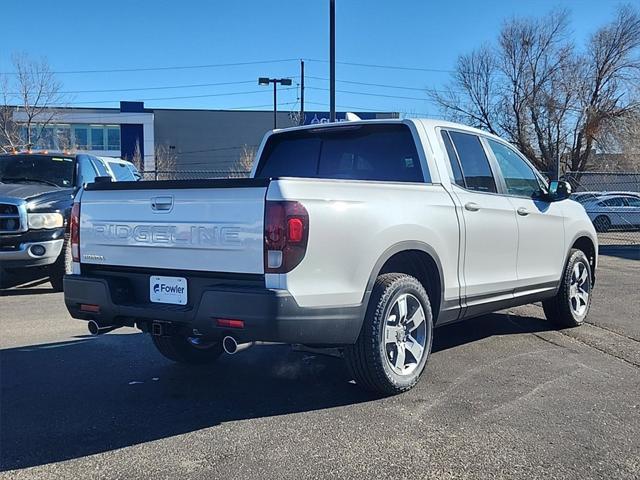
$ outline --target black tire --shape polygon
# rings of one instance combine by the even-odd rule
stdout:
[[[223,352],[222,342],[215,342],[205,343],[198,345],[190,341],[188,337],[180,335],[162,336],[151,335],[153,343],[160,353],[167,358],[176,362],[195,365],[210,364],[216,361]]]
[[[59,292],[63,291],[63,278],[65,274],[70,274],[72,271],[72,258],[70,242],[68,233],[66,234],[61,252],[56,262],[48,267],[48,273],[52,287],[53,287],[54,291]]]
[[[555,325],[562,328],[571,327],[576,327],[582,325],[589,311],[592,297],[592,275],[590,263],[585,253],[577,249],[572,249],[563,274],[560,287],[556,296],[550,299],[543,301],[543,307],[547,319]],[[577,312],[575,306],[575,296],[572,300],[572,278],[574,269],[578,263],[583,265],[587,274],[585,282],[588,293],[588,297],[584,305],[580,302],[580,307],[584,306],[584,311]]]
[[[603,233],[609,231],[611,227],[611,221],[609,217],[605,215],[601,215],[596,217],[593,223],[595,228],[597,232]]]
[[[363,388],[387,395],[397,394],[408,390],[416,385],[426,365],[431,350],[433,333],[433,317],[429,297],[421,283],[414,277],[398,273],[387,273],[379,276],[375,283],[361,331],[355,344],[345,347],[345,357],[347,365],[357,384]],[[385,339],[385,330],[388,316],[396,301],[402,294],[410,294],[419,302],[424,312],[425,324],[425,338],[422,358],[411,373],[404,375],[397,374],[391,367]]]

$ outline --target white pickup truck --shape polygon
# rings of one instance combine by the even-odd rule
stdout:
[[[133,326],[150,333],[157,350],[172,360],[190,363],[212,363],[226,350],[229,354],[260,341],[340,348],[356,382],[366,388],[390,394],[410,389],[419,379],[430,353],[434,327],[517,305],[542,301],[548,319],[560,326],[579,326],[588,314],[595,277],[598,247],[595,229],[581,206],[568,198],[571,189],[565,182],[547,182],[518,151],[498,137],[466,126],[434,120],[385,120],[342,123],[272,131],[263,140],[250,179],[182,181],[103,182],[90,184],[76,197],[71,224],[73,274],[65,276],[65,301],[71,316],[89,321],[92,333],[101,333],[123,326]]]

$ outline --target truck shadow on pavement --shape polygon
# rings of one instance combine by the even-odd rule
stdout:
[[[285,346],[256,347],[233,357],[223,357],[216,365],[196,368],[177,365],[163,359],[143,334],[114,334],[93,338],[80,338],[72,341],[0,350],[0,471],[12,470],[72,459],[182,434],[234,421],[318,410],[379,400],[376,396],[361,390],[351,382],[342,359],[295,352]],[[533,318],[494,314],[463,323],[436,329],[433,355],[486,337],[536,332],[551,329],[546,322]],[[429,389],[428,371],[417,388],[422,394]]]
[[[34,272],[30,271],[14,273],[6,273],[0,269],[0,297],[7,296],[29,295],[47,293],[52,293],[53,289],[49,283],[49,278],[44,276],[40,271]]]

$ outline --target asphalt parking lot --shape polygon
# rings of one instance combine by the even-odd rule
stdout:
[[[543,319],[541,307],[534,305],[512,309],[436,330],[433,353],[420,385],[405,395],[382,399],[363,392],[351,383],[340,359],[291,350],[283,346],[255,347],[210,367],[188,368],[176,365],[158,355],[147,336],[124,329],[99,337],[88,337],[85,324],[68,317],[60,294],[51,293],[46,281],[34,281],[0,294],[0,478],[49,478],[439,478],[640,479],[640,251],[620,248],[602,256],[589,324],[574,330],[556,331]]]

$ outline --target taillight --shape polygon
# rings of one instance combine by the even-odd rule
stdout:
[[[264,240],[264,265],[265,273],[285,273],[290,271],[302,261],[306,252],[309,229],[309,219],[307,211],[302,204],[294,201],[267,201],[265,211]]]
[[[80,203],[74,203],[72,208],[70,222],[70,238],[71,244],[72,258],[74,262],[80,262],[80,253],[79,249],[80,237]]]

